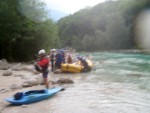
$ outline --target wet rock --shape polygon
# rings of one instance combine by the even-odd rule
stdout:
[[[60,78],[58,81],[58,83],[70,83],[68,84],[73,83],[74,83],[73,80],[66,78]]]
[[[22,85],[18,84],[12,84],[10,87],[10,89],[14,90],[19,89],[23,88],[22,87]]]
[[[30,66],[23,66],[19,69],[22,70],[30,72],[34,72],[34,69]]]
[[[10,69],[11,66],[10,65],[7,61],[8,60],[3,59],[1,60],[0,61],[0,69],[2,70],[6,70]]]
[[[22,83],[22,87],[29,87],[42,84],[44,82],[40,79],[39,79],[34,78],[30,79]]]
[[[21,79],[28,80],[34,77],[32,74],[26,73],[17,73],[12,75],[15,77],[20,77]]]
[[[15,71],[20,71],[21,69],[22,64],[21,63],[17,63],[19,64],[14,65],[11,69]]]
[[[11,76],[13,74],[11,70],[9,70],[5,72],[4,71],[3,76]]]
[[[8,63],[9,62],[5,59],[1,59],[0,61]]]
[[[32,65],[27,65],[19,63],[15,65],[11,68],[11,69],[15,71],[22,71],[23,70],[24,71],[33,72],[34,70]]]
[[[54,84],[70,84],[74,83],[74,81],[68,78],[60,78],[59,80],[55,81],[51,81],[53,85]]]

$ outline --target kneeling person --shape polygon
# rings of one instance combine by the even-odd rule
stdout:
[[[86,60],[80,57],[78,57],[78,59],[81,63],[81,64],[84,68],[83,67],[82,72],[87,72],[91,71],[91,68],[88,64]]]

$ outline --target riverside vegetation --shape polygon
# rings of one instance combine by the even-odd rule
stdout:
[[[0,21],[0,59],[4,58],[10,61],[27,61],[32,60],[37,51],[43,48],[47,50],[51,48],[60,48],[68,46],[74,48],[79,51],[93,51],[121,49],[141,48],[134,39],[136,34],[135,27],[136,19],[139,14],[144,10],[149,8],[150,4],[150,0],[142,0],[138,1],[134,0],[117,0],[115,1],[111,0],[98,4],[93,7],[87,7],[75,13],[60,19],[59,21],[55,22],[48,16],[49,12],[45,9],[45,5],[42,1],[38,0],[0,0],[0,16],[1,14]]]

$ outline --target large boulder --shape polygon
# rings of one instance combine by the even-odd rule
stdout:
[[[3,75],[4,76],[11,76],[13,74],[11,70],[8,70],[4,72]]]
[[[22,71],[23,70],[24,71],[33,72],[33,70],[34,70],[32,65],[28,65],[20,63],[16,64],[15,63],[11,69],[15,71]]]
[[[22,87],[31,87],[36,85],[40,85],[43,84],[43,79],[41,78],[31,78],[27,80],[22,83]]]
[[[18,64],[13,64],[12,68],[11,69],[15,71],[20,71],[21,69],[22,64],[20,63],[16,63]]]
[[[26,65],[28,64],[23,64],[20,69],[24,71],[33,72],[34,72],[34,69],[33,65],[28,65],[30,64]]]
[[[0,69],[3,70],[7,70],[11,68],[11,65],[6,61],[8,60],[3,59],[1,60],[0,61]]]

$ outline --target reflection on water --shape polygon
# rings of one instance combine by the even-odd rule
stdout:
[[[58,99],[53,99],[53,103],[57,103],[53,105],[51,110],[55,113],[146,113],[150,112],[150,93],[149,95],[150,89],[150,82],[149,84],[150,78],[150,57],[149,55],[139,54],[132,54],[110,53],[94,53],[92,58],[95,64],[95,66],[92,72],[88,73],[81,74],[75,75],[79,77],[77,78],[79,79],[73,79],[76,80],[74,86],[70,87],[63,93],[59,95],[61,97]]]

